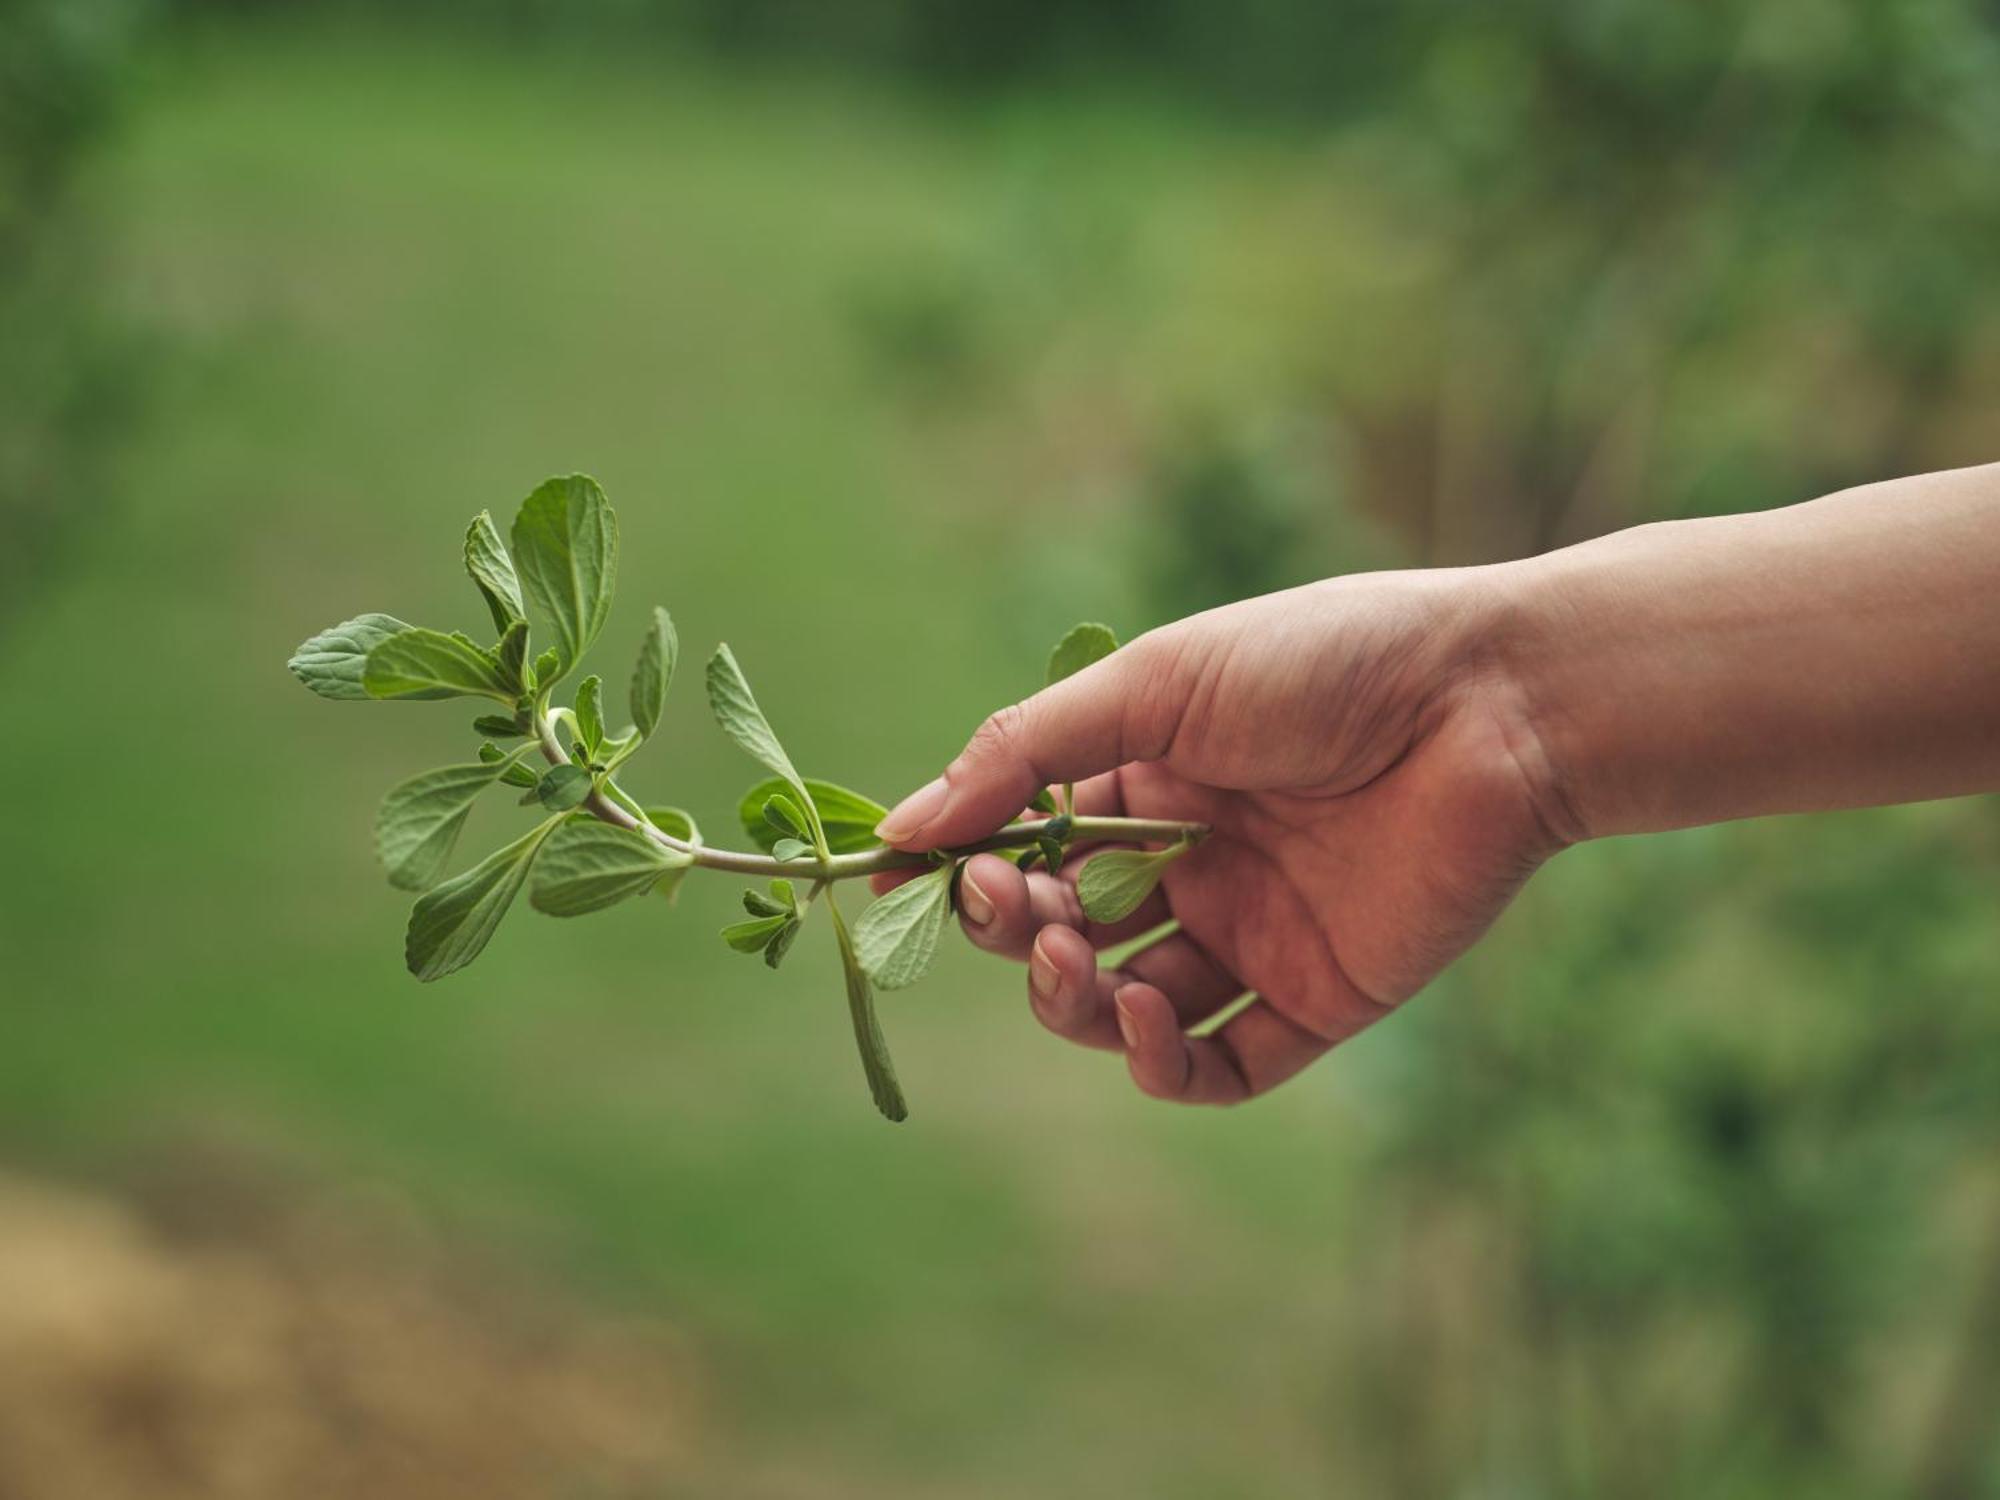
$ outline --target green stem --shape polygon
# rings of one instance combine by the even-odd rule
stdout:
[[[631,812],[600,787],[581,806],[605,823],[639,832],[664,848],[688,855],[696,865],[740,874],[826,881],[853,879],[897,870],[929,868],[935,863],[932,854],[909,852],[887,847],[804,860],[781,861],[771,856],[690,844],[668,834]],[[1116,817],[1081,817],[1073,819],[1074,842],[1170,843],[1185,839],[1196,843],[1210,831],[1205,825],[1177,820]],[[1034,844],[1042,828],[1040,821],[1017,821],[974,843],[940,852],[955,859],[979,852],[1021,849]],[[533,723],[544,755],[552,765],[568,762],[544,707],[538,704]]]

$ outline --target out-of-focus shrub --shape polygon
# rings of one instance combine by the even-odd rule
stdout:
[[[56,563],[65,539],[103,508],[101,484],[111,436],[131,410],[135,377],[131,340],[97,297],[98,242],[69,200],[69,189],[82,153],[115,114],[145,12],[135,0],[0,0],[0,329],[0,565],[0,614],[19,606]]]

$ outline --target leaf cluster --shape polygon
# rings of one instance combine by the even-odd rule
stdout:
[[[559,918],[587,914],[657,891],[671,902],[688,870],[700,864],[769,875],[741,896],[746,917],[722,929],[725,944],[779,968],[818,902],[826,905],[857,1045],[875,1105],[893,1121],[908,1113],[874,1006],[874,992],[910,986],[929,970],[954,903],[962,856],[946,854],[869,906],[850,929],[832,894],[833,882],[907,861],[875,835],[886,809],[871,797],[798,771],[728,645],[718,645],[703,671],[709,708],[719,727],[768,773],[741,795],[736,815],[757,854],[712,850],[685,809],[639,802],[618,783],[619,770],[658,729],[678,661],[679,639],[668,611],[653,607],[635,657],[626,697],[631,723],[614,729],[600,675],[581,676],[567,705],[553,698],[603,632],[613,601],[620,545],[617,518],[596,481],[578,473],[547,480],[524,499],[505,540],[489,513],[476,515],[463,537],[462,562],[490,621],[491,639],[410,624],[385,613],[362,614],[308,638],[290,658],[290,670],[310,690],[331,700],[486,700],[470,727],[480,739],[475,759],[418,774],[390,789],[376,813],[375,845],[391,884],[418,893],[406,930],[405,964],[420,981],[438,980],[477,959],[523,888],[534,909]],[[1187,840],[1153,854],[1123,849],[1093,856],[1080,873],[1077,886],[1091,915],[1134,910]],[[475,803],[493,785],[510,785],[542,816],[531,829],[450,878],[445,874]],[[1061,871],[1077,830],[1069,788],[1060,803],[1046,792],[1035,800],[1043,819],[1013,829],[1024,859]],[[1046,680],[1056,682],[1106,657],[1118,646],[1109,628],[1089,623],[1070,631],[1051,653]]]

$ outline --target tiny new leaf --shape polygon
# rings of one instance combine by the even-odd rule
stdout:
[[[443,696],[488,696],[512,706],[516,696],[497,657],[463,637],[412,626],[381,640],[368,651],[361,679],[368,696],[379,699],[432,698]]]
[[[852,936],[861,962],[876,985],[885,990],[900,989],[918,980],[931,964],[950,906],[953,866],[947,863],[904,883],[872,903],[856,922]]]
[[[799,839],[786,837],[778,839],[771,849],[773,857],[782,861],[791,861],[810,855],[814,852],[811,845]]]
[[[544,618],[554,642],[558,666],[544,681],[565,673],[574,666],[599,633],[610,608],[615,582],[618,545],[617,521],[597,482],[585,475],[575,474],[546,480],[523,503],[512,526],[511,539],[515,563],[528,600]]]
[[[476,799],[514,764],[511,758],[496,753],[496,758],[482,763],[450,766],[427,772],[398,784],[383,798],[375,823],[375,847],[394,887],[422,891],[438,880]]]
[[[1167,848],[1151,852],[1136,850],[1110,850],[1093,855],[1078,872],[1077,891],[1084,913],[1095,923],[1118,922],[1136,910],[1157,886],[1165,867],[1191,847],[1185,839]]]
[[[858,852],[878,847],[882,844],[873,831],[888,810],[866,796],[830,782],[814,778],[804,778],[804,786],[824,831],[831,854]],[[775,776],[759,782],[744,793],[739,802],[739,818],[748,836],[769,853],[781,835],[764,817],[763,807],[772,797],[787,793],[789,783]]]
[[[655,606],[651,624],[641,644],[630,687],[629,704],[633,721],[644,737],[650,737],[657,727],[677,660],[678,648],[677,634],[667,610]]]
[[[516,700],[532,691],[533,683],[526,659],[529,629],[526,620],[517,620],[508,626],[494,649],[494,654],[499,664],[501,681]]]
[[[365,665],[370,652],[385,640],[414,628],[393,616],[370,612],[329,628],[303,642],[288,661],[288,668],[308,689],[323,697],[338,700],[365,700],[372,696],[364,684]],[[414,699],[439,699],[455,696],[455,691],[435,688],[398,695]]]
[[[789,796],[780,791],[766,799],[761,810],[762,817],[767,826],[795,840],[803,840],[809,836],[804,816]]]
[[[774,970],[779,967],[801,929],[801,922],[796,918],[791,918],[772,937],[763,950],[766,965]]]
[[[572,762],[552,766],[542,774],[536,785],[535,792],[539,801],[552,811],[566,811],[580,805],[589,795],[592,782],[591,773]]]
[[[692,846],[699,847],[703,840],[693,817],[683,809],[668,805],[643,808],[644,817],[663,832]],[[679,868],[665,874],[655,888],[671,903],[676,899],[679,887],[687,872],[686,868]]]
[[[469,964],[489,941],[526,878],[543,841],[557,824],[553,818],[490,856],[476,866],[428,891],[413,907],[407,929],[405,951],[407,968],[421,981],[431,982]]]
[[[504,635],[513,624],[526,619],[517,573],[489,512],[481,511],[470,525],[465,538],[464,559],[466,570],[480,591],[489,609],[496,630]]]
[[[1117,636],[1109,627],[1099,623],[1089,622],[1077,625],[1067,632],[1053,649],[1047,665],[1045,684],[1051,685],[1072,675],[1115,651],[1118,646]]]
[[[473,728],[476,733],[491,739],[509,739],[526,737],[529,731],[517,716],[481,715],[474,719]]]
[[[529,902],[539,911],[556,916],[571,916],[596,911],[646,892],[664,875],[686,869],[692,862],[690,857],[664,847],[642,833],[581,817],[564,821],[550,837],[536,864]]]
[[[601,680],[597,675],[587,676],[579,685],[573,705],[578,739],[586,757],[594,761],[603,745],[605,736],[601,707]]]
[[[773,915],[731,924],[722,930],[722,938],[735,951],[748,954],[761,952],[778,932],[795,920],[788,915]]]

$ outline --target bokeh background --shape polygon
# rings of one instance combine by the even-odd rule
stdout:
[[[963,951],[883,1008],[915,1117],[892,1129],[867,1104],[830,955],[807,943],[777,979],[718,944],[732,882],[566,925],[519,911],[473,971],[420,989],[399,963],[404,902],[373,869],[367,825],[383,787],[470,750],[461,712],[320,702],[283,671],[298,639],[363,609],[473,628],[481,611],[455,560],[465,519],[560,471],[595,472],[623,513],[625,587],[604,642],[614,677],[654,601],[672,608],[692,659],[727,636],[804,767],[889,799],[930,772],[987,710],[1032,688],[1048,641],[1080,616],[1132,631],[1211,603],[1342,570],[1513,557],[1648,519],[1764,507],[1903,472],[2000,458],[2000,12],[1987,0],[1729,0],[1718,4],[1084,0],[426,0],[377,5],[0,1],[0,1192],[0,1492],[9,1496],[1486,1497],[2000,1495],[2000,811],[1993,799],[1711,829],[1571,851],[1433,993],[1267,1101],[1228,1114],[1171,1111],[1031,1025],[1014,974]],[[715,733],[687,679],[631,782],[722,827],[753,770]]]

